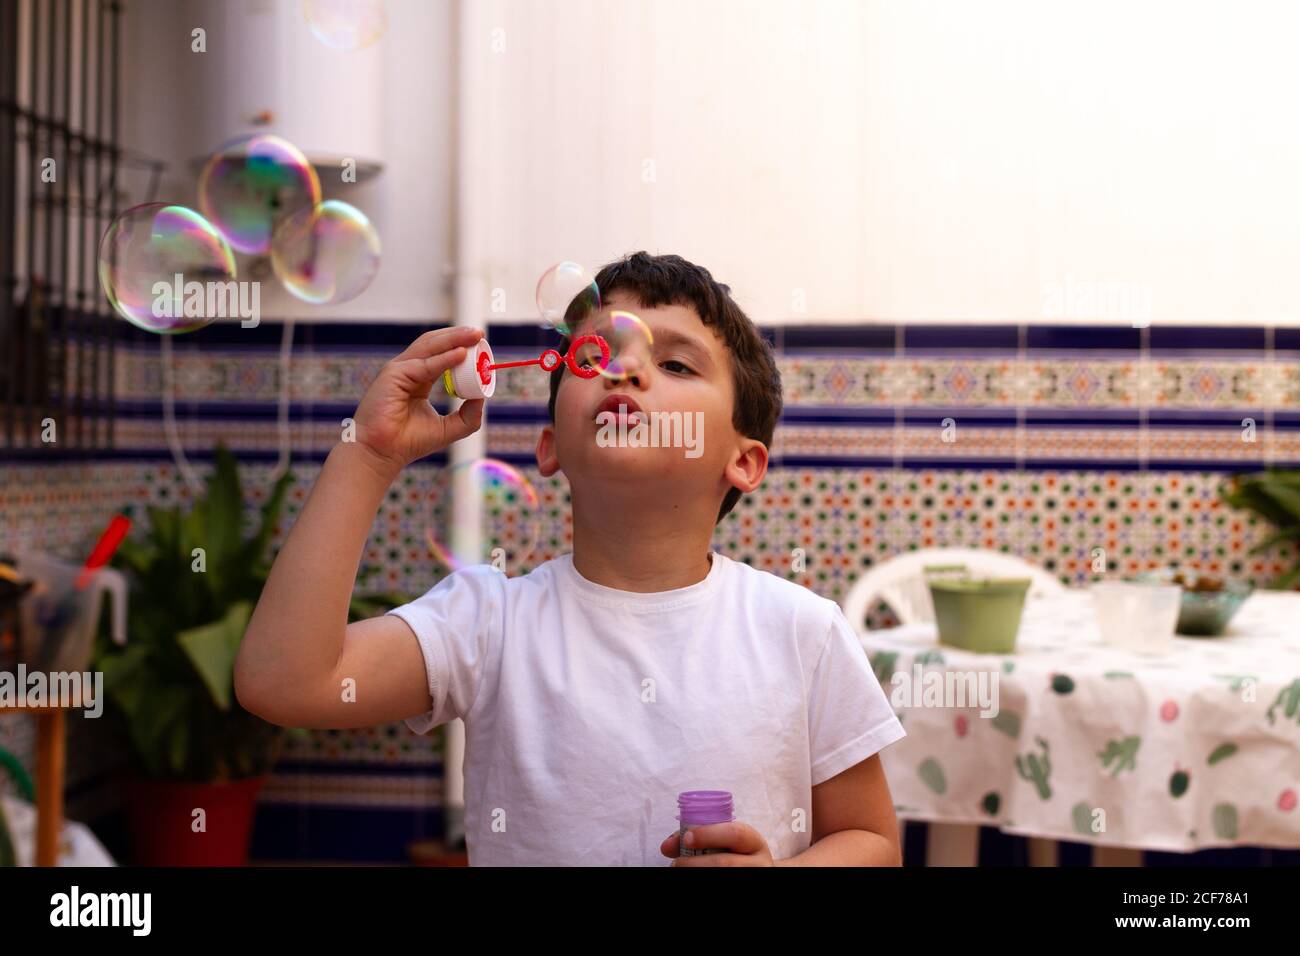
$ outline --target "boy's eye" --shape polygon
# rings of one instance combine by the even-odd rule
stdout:
[[[678,371],[693,374],[693,370],[679,361],[675,360],[668,360],[663,363],[663,367],[664,367],[672,371]],[[668,368],[671,366],[676,366],[676,369]]]

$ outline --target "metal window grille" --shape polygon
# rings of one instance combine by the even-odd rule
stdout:
[[[123,169],[133,166],[152,171],[149,195],[153,195],[163,165],[123,151],[119,136],[120,53],[122,0],[0,0],[0,423],[0,455],[25,450],[69,451],[114,447],[115,363],[121,331],[98,284],[96,252],[100,236],[118,213]],[[55,422],[55,442],[45,440],[49,420]]]

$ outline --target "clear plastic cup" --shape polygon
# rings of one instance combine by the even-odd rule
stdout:
[[[1102,581],[1091,586],[1101,638],[1106,645],[1144,654],[1165,654],[1171,650],[1181,601],[1181,586],[1171,584],[1146,582]]]

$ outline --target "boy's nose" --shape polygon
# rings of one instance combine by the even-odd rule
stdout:
[[[639,389],[644,387],[649,381],[649,367],[639,367],[635,369],[629,369],[612,376],[608,375],[605,378],[607,389],[617,388],[626,385],[631,385]]]

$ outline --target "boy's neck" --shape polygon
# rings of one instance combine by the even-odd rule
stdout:
[[[588,518],[574,495],[573,506],[574,530],[573,567],[586,580],[614,589],[638,593],[650,593],[679,589],[701,582],[710,573],[712,524],[702,533],[691,527],[672,526],[661,514],[636,516],[620,515],[617,522],[611,522],[609,509],[603,509],[596,519]]]

